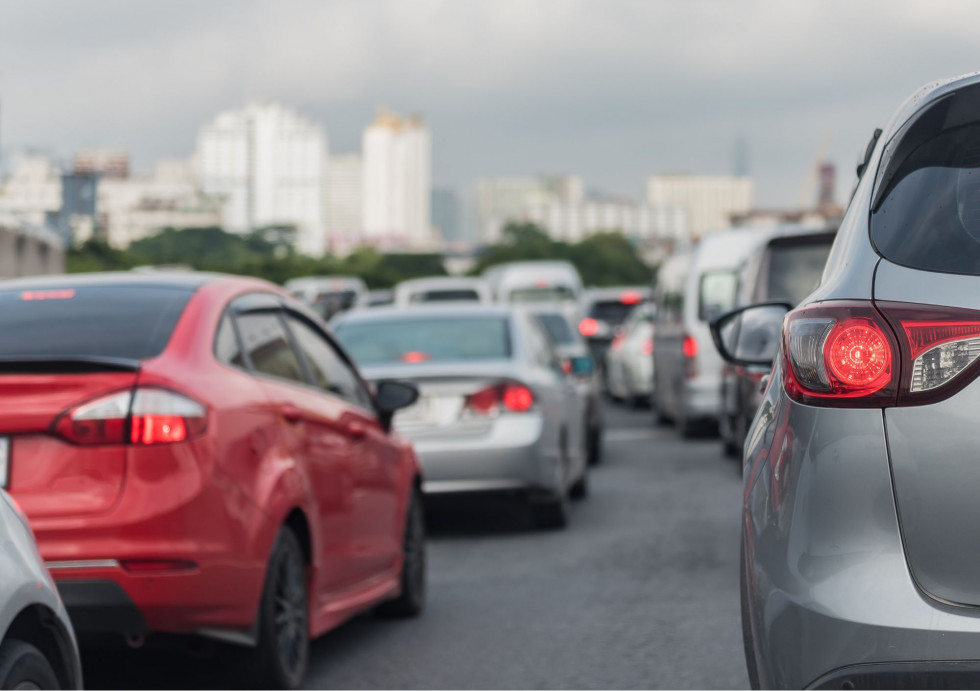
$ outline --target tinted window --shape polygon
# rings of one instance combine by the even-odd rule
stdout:
[[[34,356],[69,357],[106,357],[142,360],[159,355],[168,343],[176,324],[193,292],[182,288],[116,285],[112,286],[60,287],[56,289],[0,290],[0,357]]]
[[[831,246],[830,242],[819,244],[810,244],[791,246],[775,246],[771,248],[769,270],[768,300],[785,300],[796,306],[819,285]]]
[[[226,315],[221,320],[215,342],[215,354],[218,360],[225,364],[236,367],[244,367],[244,363],[241,350],[237,336],[234,330],[234,326],[230,317]]]
[[[902,265],[925,270],[974,275],[980,275],[980,124],[971,124],[944,132],[924,142],[904,159],[890,180],[887,194],[873,215],[871,223],[872,238],[876,248],[885,258]]]
[[[627,304],[617,300],[613,301],[603,301],[593,303],[589,310],[589,316],[593,318],[607,323],[613,326],[616,326],[622,323],[635,307],[636,303]]]
[[[316,386],[328,392],[338,395],[351,402],[366,408],[371,408],[370,397],[363,388],[357,377],[329,342],[315,329],[302,320],[292,315],[287,315],[287,321],[299,348],[304,353]]]
[[[540,314],[538,319],[550,336],[553,342],[559,345],[565,345],[574,343],[576,339],[572,330],[567,320],[563,316],[556,314]]]
[[[436,290],[413,294],[410,299],[410,302],[417,303],[445,301],[479,301],[479,295],[475,290],[469,289],[458,289],[456,290]]]
[[[548,287],[541,287],[513,289],[510,293],[509,298],[511,302],[525,303],[526,302],[549,302],[569,300],[575,299],[575,294],[573,290],[564,286],[552,286]]]
[[[410,319],[390,319],[343,323],[336,328],[336,336],[354,359],[361,366],[379,364],[454,361],[473,361],[506,359],[511,357],[511,346],[507,320],[501,317],[462,318],[433,317]]]
[[[698,318],[703,321],[709,321],[734,308],[737,285],[737,274],[733,271],[716,271],[703,273],[700,281]]]
[[[243,344],[255,371],[266,375],[297,382],[307,383],[297,356],[289,342],[281,320],[277,314],[269,312],[239,315],[237,321]]]
[[[313,309],[323,318],[328,320],[337,313],[349,310],[353,307],[358,297],[358,292],[351,290],[346,291],[328,292],[322,292],[318,293],[312,305]]]

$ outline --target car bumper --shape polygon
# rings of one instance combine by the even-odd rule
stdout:
[[[652,358],[646,357],[641,359],[633,358],[625,361],[623,369],[625,382],[630,394],[635,396],[648,395],[652,393],[653,387],[653,367]]]
[[[540,415],[506,415],[496,420],[488,432],[477,436],[454,436],[451,429],[437,435],[416,437],[413,442],[424,477],[423,490],[427,495],[524,490],[560,491],[562,479],[561,461],[557,456],[547,453],[542,442],[544,423]]]
[[[684,390],[682,400],[685,407],[684,417],[691,419],[719,420],[721,408],[720,378],[703,376],[687,380],[683,382]]]

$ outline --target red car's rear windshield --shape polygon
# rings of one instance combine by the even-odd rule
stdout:
[[[61,358],[92,357],[140,360],[159,355],[166,346],[179,318],[193,293],[191,288],[169,286],[161,287],[122,285],[68,287],[61,285],[53,288],[38,287],[0,290],[0,359],[24,357],[37,358]]]

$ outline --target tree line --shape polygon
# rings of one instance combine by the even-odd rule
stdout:
[[[102,239],[92,239],[67,252],[68,272],[115,271],[150,265],[180,266],[198,270],[253,276],[281,284],[292,278],[319,275],[353,275],[362,277],[370,288],[387,288],[401,281],[420,277],[446,275],[442,256],[434,253],[383,253],[371,247],[362,247],[343,257],[328,255],[314,258],[294,250],[292,229],[271,226],[245,235],[229,233],[219,228],[167,229],[156,235],[136,241],[124,250],[111,247]],[[652,278],[652,269],[644,263],[628,240],[617,232],[599,233],[576,243],[555,242],[537,225],[526,223],[512,223],[505,226],[501,242],[486,248],[479,254],[472,274],[477,275],[490,266],[504,262],[542,259],[570,261],[577,267],[586,285],[647,284]]]

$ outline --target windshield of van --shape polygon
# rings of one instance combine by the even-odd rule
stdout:
[[[736,272],[731,270],[719,270],[701,274],[699,293],[699,303],[698,318],[702,321],[709,321],[734,308],[738,280]]]

